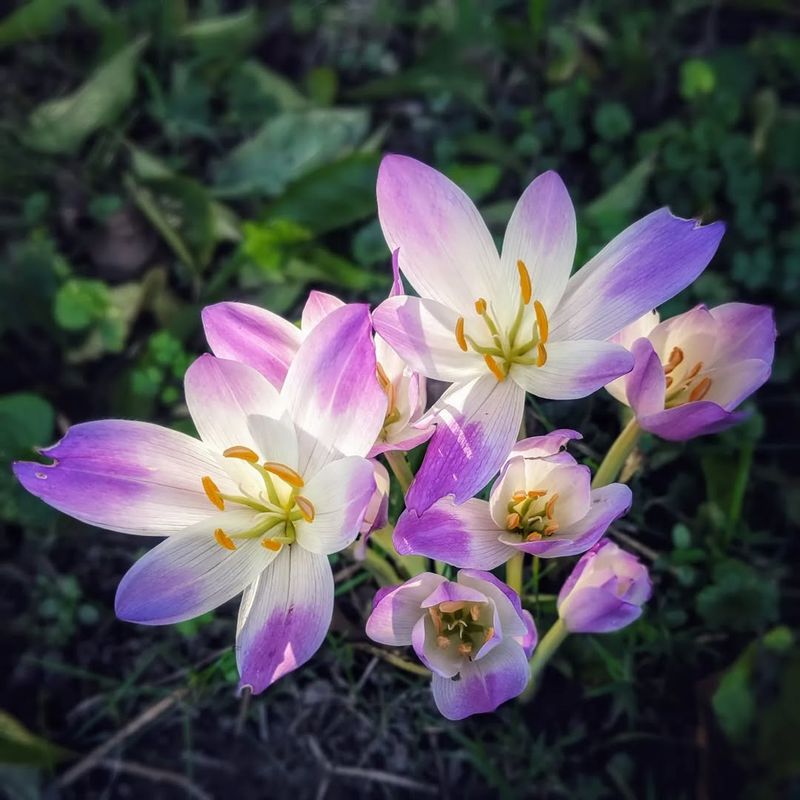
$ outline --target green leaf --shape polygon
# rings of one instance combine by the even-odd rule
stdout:
[[[4,460],[20,454],[27,453],[32,447],[44,445],[50,440],[55,422],[55,412],[48,401],[36,394],[22,392],[0,396],[0,459]]]
[[[201,54],[214,57],[236,58],[256,41],[261,32],[258,16],[254,8],[248,8],[240,12],[204,19],[186,25],[180,32],[181,37],[191,42]]]
[[[631,214],[638,208],[654,168],[654,157],[650,155],[640,161],[615,184],[594,200],[585,208],[584,213],[592,222],[601,227],[618,227],[624,225]]]
[[[135,93],[135,72],[137,63],[147,39],[142,38],[122,50],[97,69],[77,91],[65,97],[45,102],[31,113],[23,140],[26,145],[35,150],[51,154],[75,154],[85,139],[98,129],[114,122],[128,105]]]
[[[34,734],[7,712],[0,710],[0,762],[7,764],[22,764],[50,768],[72,755],[69,751]]]
[[[333,104],[338,90],[339,82],[337,73],[331,67],[319,67],[310,71],[306,77],[305,81],[308,93],[313,101],[320,106],[329,106]]]
[[[445,169],[445,174],[458,185],[476,202],[492,192],[497,186],[502,175],[502,169],[498,165],[491,163],[483,164],[454,164]]]
[[[272,111],[289,111],[309,108],[310,102],[291,82],[281,75],[265,67],[257,61],[249,60],[241,64],[232,76],[230,84],[234,107],[241,114],[248,109],[258,110],[266,106]]]
[[[216,166],[216,190],[222,196],[238,196],[256,194],[276,196],[292,181],[301,177],[310,171],[334,160],[353,150],[366,134],[368,123],[368,114],[365,110],[337,108],[284,112],[267,122],[254,136],[237,147]]]
[[[30,0],[9,14],[0,23],[0,48],[23,41],[31,41],[59,30],[66,19],[67,12],[73,9],[77,10],[86,22],[97,24],[108,19],[109,15],[98,0]]]
[[[681,65],[680,76],[680,90],[683,97],[688,100],[693,100],[709,94],[714,90],[716,83],[716,76],[712,66],[708,62],[698,58],[688,60]]]
[[[750,680],[755,654],[752,644],[723,676],[712,700],[712,705],[720,726],[728,738],[736,744],[744,741],[755,717],[756,704],[750,685]]]
[[[89,279],[73,278],[65,282],[55,295],[54,316],[59,326],[66,330],[75,331],[82,330],[89,327],[104,316],[110,304],[110,297],[107,285],[101,281]]]

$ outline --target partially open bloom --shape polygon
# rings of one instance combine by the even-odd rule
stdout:
[[[611,523],[627,512],[631,504],[631,491],[626,485],[616,483],[592,490],[590,470],[561,449],[571,440],[581,438],[578,432],[567,430],[558,430],[544,436],[534,437],[518,442],[503,464],[488,501],[473,498],[457,505],[451,497],[442,498],[421,514],[408,510],[399,518],[394,534],[394,546],[400,554],[420,554],[461,567],[492,569],[505,562],[517,552],[525,552],[544,557],[570,556],[584,552],[598,541]]]
[[[117,590],[116,609],[119,618],[144,624],[164,624],[189,619],[211,610],[243,591],[237,631],[237,656],[242,685],[259,692],[309,659],[324,639],[332,613],[334,590],[328,555],[347,547],[357,536],[375,488],[373,466],[366,456],[384,419],[386,397],[377,382],[368,307],[353,305],[331,313],[299,347],[279,392],[260,374],[244,364],[207,355],[197,359],[185,374],[186,401],[201,440],[151,424],[119,420],[91,422],[72,427],[61,441],[42,453],[55,461],[50,465],[26,462],[14,464],[15,473],[26,489],[56,508],[87,523],[122,532],[167,537],[129,569]]]
[[[676,218],[666,208],[656,211],[629,227],[570,278],[576,243],[575,212],[561,179],[551,171],[536,178],[522,195],[508,224],[501,255],[475,206],[457,186],[432,168],[407,157],[387,156],[380,166],[377,189],[379,217],[390,250],[399,250],[400,268],[420,297],[398,296],[387,299],[374,313],[375,328],[416,372],[454,384],[434,407],[437,427],[425,460],[407,497],[407,506],[421,512],[439,498],[452,493],[459,504],[483,487],[511,449],[521,422],[526,390],[543,398],[564,399],[583,397],[633,368],[632,356],[608,337],[691,283],[710,261],[724,232],[721,223],[701,227],[696,221]]]
[[[367,634],[378,643],[395,646],[412,645],[417,656],[433,672],[432,687],[434,699],[439,710],[447,719],[458,720],[474,714],[493,711],[502,703],[520,694],[528,683],[528,659],[538,639],[531,614],[522,609],[518,595],[490,573],[470,570],[460,570],[455,583],[433,573],[423,573],[397,587],[382,589],[376,596],[373,611],[367,622]]]
[[[599,633],[615,631],[626,626],[637,619],[642,613],[642,605],[651,597],[652,585],[647,569],[636,557],[620,548],[610,540],[604,540],[583,555],[562,587],[557,600],[558,613],[567,630],[573,633]]]
[[[741,303],[729,303],[710,309],[703,305],[660,323],[658,314],[654,310],[633,323],[614,337],[618,343],[630,349],[636,359],[633,371],[605,387],[615,398],[631,407],[640,427],[665,439],[679,441],[723,430],[742,420],[746,415],[734,410],[766,381],[771,373],[776,332],[772,310],[768,307]]]
[[[293,358],[305,337],[332,311],[345,305],[341,300],[327,293],[312,290],[304,307],[299,328],[268,310],[248,304],[233,302],[223,302],[204,308],[202,315],[206,338],[213,353],[219,357],[240,361],[259,371],[277,388],[281,387]],[[434,431],[431,424],[419,424],[426,406],[426,385],[424,377],[411,369],[379,335],[374,340],[378,380],[386,396],[386,407],[383,424],[370,453],[372,457],[391,450],[408,450],[426,441]],[[395,277],[392,295],[403,293],[395,255],[393,262]]]

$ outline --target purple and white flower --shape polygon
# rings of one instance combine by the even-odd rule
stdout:
[[[348,546],[358,534],[375,487],[373,464],[366,457],[384,420],[386,397],[378,382],[368,307],[352,305],[331,312],[298,347],[279,392],[263,375],[244,364],[207,355],[194,362],[185,375],[186,400],[200,439],[147,423],[118,420],[95,421],[74,426],[60,442],[42,452],[55,463],[15,463],[14,471],[26,489],[57,509],[89,524],[127,533],[167,537],[129,569],[116,592],[116,612],[121,619],[146,624],[167,624],[198,616],[243,593],[235,642],[242,685],[258,692],[308,660],[322,643],[331,619],[334,591],[328,556]]]
[[[633,357],[608,337],[690,284],[711,260],[725,228],[719,223],[703,226],[660,209],[631,225],[570,278],[577,241],[574,208],[560,177],[551,171],[537,177],[523,193],[508,224],[501,255],[477,209],[462,190],[435,170],[409,157],[386,156],[380,167],[377,189],[379,217],[389,248],[399,252],[400,269],[420,297],[391,296],[373,313],[376,330],[415,372],[453,384],[432,410],[437,425],[424,462],[407,496],[407,506],[420,513],[438,499],[451,493],[460,504],[483,488],[511,448],[522,421],[525,392],[553,400],[583,397],[632,369]]]
[[[765,383],[771,373],[776,333],[773,313],[770,307],[740,303],[729,303],[710,309],[703,305],[660,323],[657,311],[651,311],[616,335],[614,341],[631,350],[635,360],[634,370],[605,387],[615,398],[631,407],[641,428],[669,440],[680,441],[726,429],[741,421],[747,415],[734,410],[749,396]]]
[[[561,449],[571,440],[582,438],[579,433],[569,430],[558,430],[544,436],[528,438],[517,443],[502,466],[488,501],[473,498],[457,505],[451,497],[442,498],[421,514],[408,510],[401,515],[394,532],[394,546],[400,554],[418,554],[445,561],[455,566],[479,569],[493,569],[521,551],[547,558],[581,554],[600,539],[611,523],[627,512],[632,502],[631,490],[619,482],[592,490],[590,470]]]
[[[474,714],[494,711],[500,704],[519,695],[527,684],[529,676],[528,659],[536,644],[537,632],[531,615],[522,608],[519,595],[490,573],[471,570],[460,570],[455,583],[433,573],[423,573],[399,586],[379,590],[366,626],[368,636],[377,642],[392,646],[412,646],[417,656],[433,673],[432,684],[433,696],[438,709],[447,719],[458,720]]]
[[[647,569],[636,557],[620,548],[610,540],[604,540],[583,555],[562,587],[557,600],[557,607],[560,619],[570,633],[601,633],[615,631],[629,625],[642,614],[642,605],[651,597],[652,585]]]

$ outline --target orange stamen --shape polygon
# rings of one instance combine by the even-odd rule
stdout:
[[[487,307],[487,303],[484,298],[480,298],[475,301],[475,309],[477,314],[482,316],[486,311]]]
[[[486,630],[485,635],[485,641],[489,641],[494,635],[494,628],[489,626]]]
[[[388,387],[392,385],[390,380],[381,364],[377,362],[376,367],[376,371],[378,380],[382,388],[386,391]]]
[[[462,351],[466,352],[468,348],[467,342],[464,333],[464,318],[460,317],[457,321],[455,329],[455,337],[458,344]]]
[[[532,288],[530,276],[525,264],[522,260],[517,260],[517,268],[518,270],[523,304],[526,305],[530,302],[532,294]]]
[[[471,619],[474,621],[478,621],[480,614],[480,610],[479,605],[475,604],[471,606],[469,611]]]
[[[680,347],[674,346],[671,352],[667,363],[664,367],[665,374],[668,374],[681,364],[684,358],[683,350]]]
[[[527,492],[527,497],[531,499],[537,499],[542,497],[547,494],[547,490],[531,490]]]
[[[300,494],[295,497],[295,502],[303,517],[306,522],[312,522],[315,517],[315,509],[310,500]]]
[[[673,382],[674,382],[672,377],[667,375],[665,385],[666,383],[666,388],[668,389],[672,386]]]
[[[214,533],[214,538],[221,547],[232,551],[237,549],[235,542],[221,529],[217,528]]]
[[[525,491],[515,491],[512,496],[512,500],[516,502],[520,502],[526,499],[528,495],[527,495]]]
[[[263,466],[264,470],[280,478],[293,487],[300,488],[305,485],[302,476],[294,470],[286,465],[275,462],[266,462]]]
[[[439,610],[443,613],[453,613],[462,609],[467,604],[463,601],[445,601],[439,604]]]
[[[558,523],[552,522],[546,526],[542,532],[544,536],[549,536],[559,530],[559,526]]]
[[[698,362],[686,376],[685,379],[687,382],[693,379],[699,373],[703,366],[703,362]]]
[[[280,550],[281,546],[281,543],[276,541],[273,539],[265,539],[261,541],[262,548],[263,547],[274,552]]]
[[[534,307],[537,325],[539,332],[539,337],[542,344],[547,342],[549,334],[549,322],[543,306],[540,301],[536,300],[534,303]]]
[[[256,463],[260,457],[250,448],[243,446],[235,446],[226,449],[223,453],[223,457],[240,459],[252,463]]]
[[[545,507],[545,514],[548,519],[552,519],[554,510],[555,504],[559,496],[556,492],[552,497],[547,503]]]
[[[704,377],[696,387],[692,391],[689,396],[689,401],[693,402],[703,399],[711,388],[712,382],[710,378]]]
[[[440,649],[445,649],[449,646],[450,640],[445,636],[441,635],[436,637],[437,645]]]
[[[540,342],[537,346],[537,355],[536,366],[540,367],[544,366],[547,360],[547,352],[544,344]]]
[[[488,354],[484,354],[484,359],[487,366],[499,382],[505,381],[505,376],[500,367],[492,356]]]
[[[526,537],[526,541],[537,541],[542,539],[543,538],[541,533],[535,531],[531,533]]]
[[[205,493],[212,504],[216,506],[220,510],[224,510],[224,501],[218,488],[214,481],[208,476],[204,476],[201,481]]]
[[[508,515],[506,521],[506,526],[508,530],[515,530],[520,526],[521,518],[518,513],[515,512]]]
[[[471,644],[467,642],[462,642],[458,647],[458,652],[462,655],[466,656],[470,654],[473,648]]]

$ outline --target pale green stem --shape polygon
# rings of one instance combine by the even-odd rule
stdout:
[[[530,701],[538,689],[543,671],[552,657],[566,638],[569,632],[559,617],[539,642],[530,661],[530,677],[528,685],[520,697],[522,703]]]
[[[403,582],[402,579],[388,561],[379,554],[372,548],[366,548],[363,564],[372,573],[380,586],[386,586],[397,585]]]
[[[506,563],[506,582],[518,595],[522,596],[522,584],[524,557],[524,552],[518,552],[509,559]]]
[[[592,488],[599,488],[610,484],[615,481],[628,457],[635,448],[641,434],[641,428],[633,417],[620,433],[610,448],[596,472],[592,484]]]
[[[404,453],[400,451],[389,451],[384,454],[389,465],[399,484],[404,495],[406,494],[414,478],[413,474]]]

